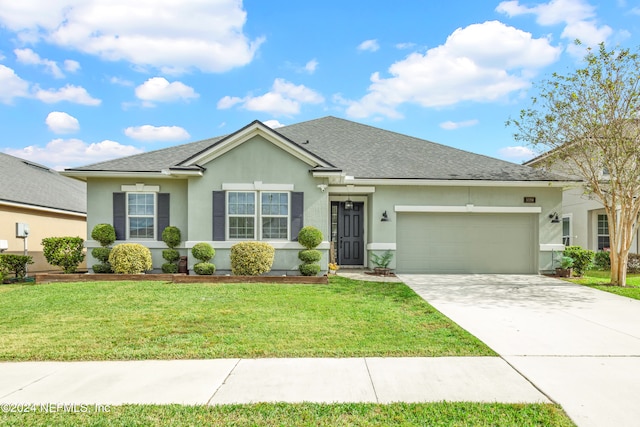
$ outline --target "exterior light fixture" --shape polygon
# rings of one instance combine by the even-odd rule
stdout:
[[[390,217],[389,219],[386,209],[382,214],[381,222],[388,222],[390,221]]]
[[[559,216],[557,212],[554,212],[550,214],[547,216],[551,219],[551,223],[559,223],[560,221]]]
[[[344,208],[346,210],[352,210],[353,208],[353,203],[349,198],[345,201]]]

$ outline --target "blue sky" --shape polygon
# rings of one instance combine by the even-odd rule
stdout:
[[[532,157],[531,149],[517,146],[504,122],[528,104],[535,91],[531,84],[555,72],[566,73],[578,67],[587,47],[603,41],[611,48],[618,46],[635,49],[640,43],[640,2],[628,0],[477,1],[463,0],[436,1],[250,0],[51,0],[0,0],[0,151],[60,169],[72,167],[230,133],[257,119],[275,127],[332,115],[517,163]],[[576,38],[583,40],[583,49],[572,44]]]

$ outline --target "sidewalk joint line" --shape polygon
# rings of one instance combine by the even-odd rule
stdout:
[[[548,399],[553,403],[557,405],[561,404],[558,402],[545,392],[531,380],[522,372],[518,369],[501,355],[498,356],[517,373],[529,383],[544,396]]]
[[[374,394],[376,401],[376,403],[380,403],[375,385],[372,377],[371,372],[368,365],[367,358],[365,357],[363,358],[365,365],[370,381]]]
[[[228,373],[226,377],[224,379],[216,389],[206,403],[206,405],[211,405],[211,401],[213,400],[215,396],[222,387],[225,384],[237,367],[242,360],[243,359],[238,359],[237,361]]]

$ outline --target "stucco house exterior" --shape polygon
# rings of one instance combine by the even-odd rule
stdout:
[[[33,257],[34,264],[28,266],[28,274],[59,270],[59,268],[49,265],[43,255],[41,243],[42,239],[48,237],[78,236],[86,240],[86,184],[77,180],[68,178],[45,166],[2,153],[0,153],[0,241],[7,241],[7,247],[4,253],[24,255],[25,239],[17,236],[16,224],[26,224],[28,231],[26,242],[28,255]]]
[[[323,253],[321,264],[326,272],[332,244],[337,262],[344,268],[352,266],[369,267],[371,253],[394,252],[391,268],[402,273],[536,273],[552,269],[551,251],[562,248],[562,227],[549,219],[551,214],[562,210],[562,188],[566,181],[549,173],[335,117],[327,117],[273,129],[257,120],[228,135],[67,170],[63,174],[87,182],[87,230],[101,222],[115,225],[119,242],[141,242],[152,250],[154,270],[162,266],[161,250],[166,248],[159,235],[167,225],[177,226],[183,234],[182,254],[187,256],[195,243],[205,241],[217,249],[214,261],[220,274],[230,271],[230,246],[241,240],[267,241],[277,249],[272,274],[296,274],[299,263],[296,236],[302,225],[319,227],[326,239],[319,248]],[[88,240],[89,250],[99,244]]]

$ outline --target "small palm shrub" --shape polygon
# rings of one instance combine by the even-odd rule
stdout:
[[[248,241],[238,243],[232,246],[230,255],[232,272],[235,275],[242,275],[257,276],[269,272],[273,264],[275,253],[273,246],[263,242],[256,242]]]
[[[140,244],[134,243],[123,243],[115,246],[112,249],[109,256],[109,262],[114,272],[120,274],[139,274],[152,269],[152,259],[150,250],[146,247]]]
[[[298,234],[298,242],[307,249],[299,252],[298,256],[302,263],[299,267],[300,273],[305,276],[315,276],[320,272],[321,268],[318,263],[322,256],[321,252],[314,249],[322,242],[323,238],[322,232],[314,226],[304,226]]]
[[[192,256],[201,262],[195,264],[193,268],[194,272],[199,275],[211,275],[215,272],[216,268],[214,264],[209,262],[215,255],[215,250],[209,243],[201,242],[194,245],[191,250]]]

